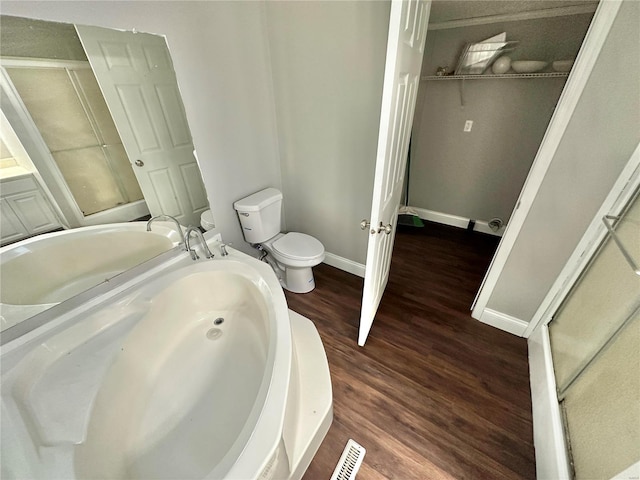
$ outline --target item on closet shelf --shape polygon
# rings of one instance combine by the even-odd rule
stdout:
[[[511,57],[503,55],[496,60],[494,62],[491,69],[494,74],[503,74],[507,72],[511,67]]]
[[[518,42],[512,41],[506,41],[506,31],[500,34],[487,39],[481,42],[467,44],[464,48],[455,71],[455,75],[466,75],[464,74],[477,75],[482,74],[491,64],[495,59],[505,53],[512,51]]]
[[[557,60],[552,63],[552,67],[554,71],[559,72],[569,72],[573,66],[574,60]]]
[[[511,67],[515,72],[520,73],[533,73],[538,72],[544,69],[548,64],[548,62],[538,61],[523,60],[521,61],[514,61],[511,63]]]
[[[447,75],[447,72],[448,66],[444,66],[446,67],[438,67],[436,71],[436,76],[443,76]]]

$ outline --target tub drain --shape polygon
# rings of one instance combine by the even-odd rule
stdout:
[[[217,328],[212,328],[207,331],[206,336],[209,340],[216,340],[220,337],[222,336],[222,330]]]

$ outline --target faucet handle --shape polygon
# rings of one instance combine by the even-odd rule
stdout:
[[[221,242],[220,247],[221,256],[228,256],[227,247],[228,246],[232,246],[233,244],[234,243],[230,243],[226,244],[222,243]]]

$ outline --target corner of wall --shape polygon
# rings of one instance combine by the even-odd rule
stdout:
[[[520,337],[525,337],[525,332],[529,324],[525,321],[507,314],[486,308],[481,311],[479,315],[474,313],[472,316],[482,322],[486,324]]]
[[[272,54],[271,49],[271,39],[268,16],[268,2],[263,2],[261,6],[261,17],[265,40],[264,44],[266,64],[270,81],[268,88],[270,95],[269,99],[272,105],[273,119],[272,123],[274,132],[276,154],[278,158],[278,173],[279,185],[273,185],[281,191],[286,199],[285,186],[283,180],[282,166],[281,143],[279,124],[279,119],[276,94],[275,89],[275,83]],[[285,201],[282,213],[282,228],[286,230],[286,203]]]

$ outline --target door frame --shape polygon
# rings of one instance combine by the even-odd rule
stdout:
[[[597,8],[571,72],[568,78],[520,194],[501,240],[471,307],[473,318],[482,321],[496,312],[488,311],[487,304],[500,277],[549,168],[584,89],[589,79],[613,23],[624,0],[601,0]],[[527,337],[533,332],[531,325],[536,326],[540,321],[539,310],[527,325],[518,326],[516,335]],[[558,291],[555,284],[543,302],[544,306],[548,297],[557,295]],[[493,324],[492,320],[484,323]]]

